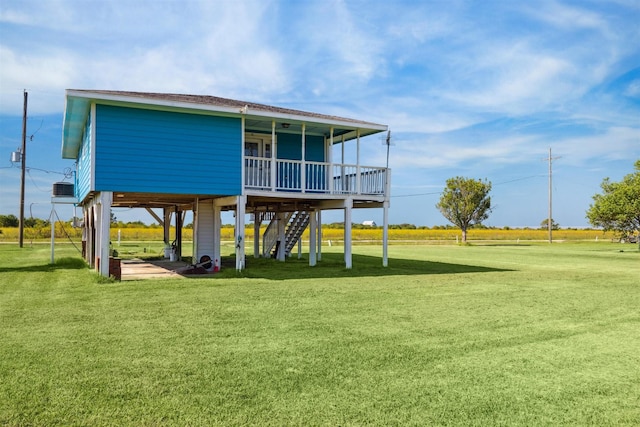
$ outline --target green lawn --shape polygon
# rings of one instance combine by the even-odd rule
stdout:
[[[58,263],[50,267],[48,245],[20,248],[16,245],[0,244],[0,425],[182,425],[399,425],[640,426],[640,254],[636,246],[603,243],[460,246],[390,246],[390,268],[381,268],[380,247],[356,246],[352,271],[342,268],[340,248],[323,248],[323,260],[314,268],[295,258],[284,263],[248,258],[248,268],[241,276],[228,269],[217,275],[190,279],[107,282],[85,268],[72,247],[57,248]]]

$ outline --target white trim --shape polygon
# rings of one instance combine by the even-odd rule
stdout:
[[[306,133],[306,125],[304,122],[301,129],[301,159],[300,184],[301,188],[300,189],[303,194],[306,192]]]
[[[357,137],[356,141],[357,146],[356,153],[356,176],[361,177],[360,153],[360,129],[358,129],[357,132]],[[361,194],[361,179],[356,179],[356,192],[357,194]]]
[[[328,147],[326,144],[327,141],[325,137],[325,143],[326,161],[329,165],[329,171],[333,171],[333,156],[334,130],[333,125],[330,129],[330,134],[328,142],[329,142]],[[332,192],[333,188],[333,177],[328,174],[326,176],[327,181],[327,186]]]
[[[70,197],[52,196],[51,199],[51,203],[54,204],[72,204],[76,205],[79,204],[79,200],[75,197]]]
[[[276,149],[277,151],[276,126],[276,122],[274,119],[272,122],[271,145],[271,159],[272,163],[270,180],[271,184],[271,191],[275,193],[276,185],[276,177],[277,179],[276,169],[275,165],[276,165],[277,154]]]
[[[246,116],[242,115],[241,120],[241,136],[240,140],[241,148],[241,193],[243,196],[245,193],[245,158],[244,154],[245,148],[245,117]]]
[[[304,194],[297,192],[274,192],[248,189],[244,194],[247,196],[267,197],[277,199],[302,199],[325,200],[329,201],[332,200],[342,200],[348,197],[358,200],[368,201],[381,203],[385,200],[385,196],[381,194],[377,195],[364,194],[366,195],[350,194],[346,195],[344,194],[312,193],[308,192]],[[217,203],[220,206],[229,206],[234,204]]]
[[[96,110],[96,103],[92,102],[90,109],[90,137],[89,141],[90,157],[90,175],[89,192],[95,191],[95,183],[96,179],[95,175],[96,169],[96,118],[97,117]]]

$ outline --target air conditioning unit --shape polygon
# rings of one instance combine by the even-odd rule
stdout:
[[[53,188],[52,193],[53,197],[74,197],[74,184],[65,182],[58,182],[53,184]]]

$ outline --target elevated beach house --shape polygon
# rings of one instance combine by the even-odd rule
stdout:
[[[207,255],[213,260],[220,260],[221,211],[235,211],[236,269],[245,267],[245,221],[248,216],[254,225],[254,256],[268,256],[284,261],[304,231],[309,228],[309,264],[313,266],[321,258],[322,210],[344,210],[344,261],[347,268],[352,266],[351,243],[352,208],[383,208],[383,239],[382,264],[387,265],[387,235],[390,177],[387,167],[360,164],[361,138],[387,130],[387,125],[210,96],[92,90],[67,90],[63,126],[62,157],[76,161],[75,197],[86,221],[86,260],[103,275],[108,275],[110,212],[111,207],[147,208],[165,227],[165,239],[168,243],[170,217],[175,217],[176,231],[174,246],[180,257],[183,245],[180,233],[184,211],[193,211],[194,224],[193,254],[196,261]],[[367,138],[370,148],[384,150],[379,138]],[[345,159],[345,144],[355,144],[348,151],[354,159]],[[262,236],[260,225],[269,223]],[[163,219],[156,212],[151,209],[162,209]]]

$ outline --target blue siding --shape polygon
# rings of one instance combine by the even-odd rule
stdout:
[[[95,182],[96,190],[101,191],[218,195],[241,195],[241,119],[202,115],[98,105],[96,116],[96,173]]]
[[[91,146],[90,142],[91,134],[91,127],[90,116],[89,116],[85,125],[84,133],[80,149],[79,150],[77,161],[77,172],[75,189],[76,196],[79,200],[83,200],[88,195],[91,190]]]
[[[277,157],[281,159],[294,160],[301,160],[301,135],[298,134],[282,133],[277,134]],[[305,160],[310,161],[324,162],[325,160],[324,138],[322,136],[306,135]]]

